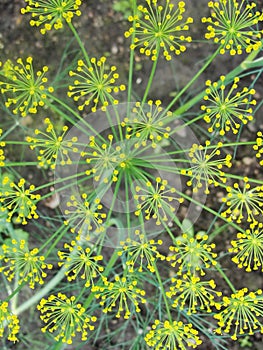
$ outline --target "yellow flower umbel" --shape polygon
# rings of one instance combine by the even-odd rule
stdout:
[[[257,186],[251,189],[251,185],[248,182],[248,178],[245,177],[244,179],[243,191],[240,187],[238,183],[234,183],[233,187],[227,186],[227,196],[222,198],[222,200],[228,207],[221,215],[229,221],[235,220],[237,223],[241,223],[243,219],[250,223],[256,224],[258,222],[256,216],[263,214],[263,186]]]
[[[220,297],[222,293],[214,290],[216,287],[214,280],[205,281],[201,281],[199,276],[191,275],[191,276],[184,274],[181,279],[176,278],[172,278],[171,282],[174,284],[170,287],[170,291],[165,294],[169,297],[173,299],[173,307],[179,306],[183,311],[188,305],[188,315],[195,313],[200,310],[204,310],[209,313],[212,312],[212,307],[217,307],[215,308],[220,309],[220,304],[215,300],[215,296]]]
[[[168,247],[172,253],[172,254],[167,257],[167,261],[174,261],[170,264],[174,267],[177,265],[179,266],[178,275],[181,275],[183,271],[190,275],[195,274],[196,270],[200,272],[202,276],[205,275],[205,270],[217,264],[216,260],[217,254],[213,252],[215,245],[214,243],[208,245],[206,242],[208,239],[208,235],[202,235],[198,234],[194,237],[188,234],[183,234],[180,238],[178,237],[175,242],[175,246]]]
[[[59,258],[63,261],[58,263],[59,266],[63,266],[67,269],[65,273],[67,277],[68,281],[74,281],[78,276],[85,281],[85,286],[88,287],[91,285],[94,285],[94,279],[99,276],[100,276],[104,269],[98,262],[103,260],[103,255],[94,255],[92,251],[89,247],[85,248],[85,249],[74,241],[72,241],[71,244],[65,243],[64,248],[68,250],[68,252],[60,251],[58,253]]]
[[[143,212],[145,213],[145,219],[149,221],[151,217],[156,221],[156,225],[161,225],[162,223],[167,222],[169,217],[172,217],[175,210],[175,202],[182,202],[182,199],[173,195],[177,192],[175,188],[170,188],[167,181],[157,177],[154,184],[149,180],[142,184],[135,187],[136,195],[134,195],[134,198],[137,203],[137,210],[135,211],[135,215],[138,216]]]
[[[116,275],[114,282],[110,282],[105,278],[103,279],[104,283],[104,286],[96,286],[92,287],[92,292],[95,293],[95,297],[101,299],[100,304],[104,307],[103,310],[104,313],[112,312],[115,307],[117,308],[116,318],[120,318],[123,313],[126,320],[131,316],[131,311],[140,312],[139,303],[146,303],[145,297],[145,291],[137,287],[137,280],[133,279],[131,275],[127,278]],[[132,311],[130,304],[132,305]]]
[[[169,126],[165,125],[165,121],[171,117],[172,113],[170,112],[163,114],[163,109],[161,106],[161,101],[159,100],[154,101],[150,100],[146,104],[142,105],[140,102],[136,102],[135,106],[132,110],[129,118],[124,118],[123,126],[126,126],[128,134],[125,138],[137,138],[141,142],[142,146],[146,146],[147,141],[151,142],[153,148],[156,148],[157,143],[164,139],[168,139],[171,129]]]
[[[19,331],[20,327],[19,324],[19,320],[17,316],[11,313],[9,309],[8,308],[8,302],[4,301],[0,301],[0,337],[4,337],[8,332],[7,339],[10,341],[14,342],[18,341],[17,335]]]
[[[21,9],[21,13],[24,14],[31,13],[32,18],[30,21],[31,26],[41,27],[40,32],[44,34],[53,28],[57,30],[63,28],[63,22],[65,21],[69,23],[71,22],[74,15],[79,16],[82,14],[79,8],[82,2],[81,0],[25,0],[28,4],[26,7]]]
[[[257,144],[253,146],[253,148],[257,153],[256,152],[256,156],[259,160],[259,158],[263,157],[263,134],[260,130],[257,134],[256,143]],[[263,160],[260,160],[259,164],[262,166],[263,166]]]
[[[235,253],[235,256],[231,260],[236,263],[239,268],[245,268],[247,272],[251,272],[252,270],[256,270],[261,269],[262,273],[263,271],[263,224],[259,224],[256,226],[252,225],[251,229],[247,229],[244,233],[239,232],[237,235],[237,239],[231,241],[232,247],[228,252]]]
[[[223,143],[219,143],[215,146],[210,147],[210,141],[206,141],[205,146],[196,144],[193,144],[190,150],[189,154],[191,165],[191,167],[181,170],[181,174],[189,176],[191,179],[187,183],[187,185],[193,187],[193,192],[196,192],[203,187],[206,194],[210,194],[209,185],[218,186],[219,182],[220,181],[224,183],[226,182],[225,172],[222,170],[224,166],[230,168],[232,164],[231,163],[232,155],[226,155],[225,158],[217,158],[220,156]]]
[[[240,1],[234,0],[219,0],[217,1],[210,1],[208,4],[212,11],[211,17],[206,18],[202,18],[202,22],[208,24],[206,36],[205,34],[206,39],[212,39],[217,44],[221,45],[220,53],[223,54],[228,51],[231,55],[242,54],[243,50],[249,53],[254,50],[258,49],[262,46],[261,39],[263,31],[257,29],[257,24],[263,20],[263,13],[259,11],[254,11],[256,5],[255,1],[248,4],[245,0]]]
[[[6,166],[5,165],[5,161],[4,163],[5,159],[4,150],[2,149],[5,145],[5,142],[0,139],[0,167]],[[2,135],[3,131],[4,130],[0,129],[0,138]]]
[[[68,217],[64,224],[72,226],[71,232],[78,232],[77,240],[82,235],[88,239],[89,239],[91,231],[94,232],[99,233],[104,231],[103,223],[105,218],[106,218],[106,214],[101,212],[101,209],[104,207],[100,204],[100,200],[97,198],[91,202],[88,200],[88,196],[85,193],[81,195],[81,198],[77,198],[76,196],[72,195],[69,200],[66,204],[68,208],[65,211],[65,215]]]
[[[86,149],[87,151],[82,153],[82,156],[86,158],[86,161],[89,166],[89,170],[85,171],[87,175],[94,174],[93,179],[97,182],[101,180],[105,183],[108,183],[111,178],[113,182],[117,180],[117,177],[113,175],[118,173],[115,169],[118,163],[119,157],[121,151],[121,147],[119,145],[115,146],[113,145],[114,141],[114,137],[111,133],[102,139],[97,136],[90,136],[88,145]]]
[[[53,88],[51,87],[46,88],[46,84],[48,80],[45,76],[48,69],[47,65],[40,70],[36,72],[33,67],[33,61],[32,57],[27,57],[25,64],[21,58],[16,59],[17,64],[13,64],[11,61],[7,61],[1,74],[0,75],[0,81],[1,93],[11,95],[14,97],[8,97],[5,104],[7,108],[14,106],[11,113],[20,114],[23,118],[29,114],[37,114],[37,108],[44,106],[48,91],[49,92],[53,92]]]
[[[228,92],[226,91],[225,76],[220,76],[220,88],[217,82],[212,83],[209,79],[206,83],[207,87],[204,99],[207,103],[206,105],[202,105],[201,109],[205,112],[204,119],[206,123],[211,124],[207,131],[211,132],[218,131],[221,136],[226,134],[226,132],[231,131],[236,135],[242,124],[244,125],[253,120],[252,112],[253,112],[252,106],[256,106],[256,99],[249,99],[255,94],[255,90],[245,87],[240,91],[235,91],[238,87],[239,78],[237,76]]]
[[[198,331],[193,328],[192,323],[185,324],[181,321],[177,322],[177,321],[170,322],[168,321],[162,322],[156,319],[153,325],[152,324],[152,329],[148,332],[144,338],[146,342],[150,349],[159,350],[178,350],[176,349],[186,350],[190,347],[193,348],[197,348],[202,342],[198,335]]]
[[[18,279],[18,283],[21,284],[24,282],[28,282],[30,288],[34,289],[36,283],[41,285],[44,284],[44,280],[47,276],[47,274],[44,270],[48,269],[52,269],[52,264],[45,263],[45,257],[41,255],[38,255],[39,250],[36,248],[29,250],[27,244],[24,239],[19,242],[13,239],[10,244],[6,244],[2,245],[3,255],[0,255],[0,260],[4,261],[4,266],[0,267],[0,272],[3,271],[5,276],[7,277],[8,281],[12,281],[17,275]]]
[[[59,136],[57,135],[53,125],[49,118],[45,118],[44,122],[47,126],[46,128],[46,132],[43,132],[38,129],[35,130],[36,138],[28,136],[25,140],[30,143],[30,148],[32,149],[39,148],[38,155],[38,159],[40,167],[50,167],[51,169],[55,169],[57,165],[68,165],[72,164],[72,160],[70,159],[69,152],[78,152],[78,148],[74,145],[77,141],[77,137],[74,137],[70,140],[65,141],[63,139],[69,127],[64,126],[62,130],[62,134]]]
[[[138,271],[142,273],[144,265],[151,273],[155,272],[155,264],[156,260],[160,259],[161,260],[165,260],[165,256],[158,252],[158,246],[163,245],[161,240],[156,241],[152,239],[148,240],[145,234],[141,234],[139,230],[135,230],[135,235],[138,236],[138,241],[134,239],[128,238],[124,241],[119,242],[123,249],[119,252],[119,256],[126,255],[126,264],[128,267],[130,273],[134,272],[134,268],[138,263],[139,267]]]
[[[224,296],[223,298],[222,306],[224,309],[213,317],[218,320],[218,327],[215,331],[219,334],[227,333],[232,334],[231,339],[236,340],[238,335],[242,335],[246,334],[253,335],[259,329],[263,334],[263,323],[259,319],[259,317],[262,317],[263,307],[263,299],[262,290],[258,290],[255,292],[248,292],[248,288],[244,288],[234,293],[230,297]]]
[[[75,78],[73,85],[69,86],[68,96],[73,98],[76,101],[82,101],[81,105],[77,108],[82,111],[84,107],[93,104],[91,111],[96,112],[99,103],[101,103],[103,111],[109,104],[117,104],[118,100],[112,97],[112,93],[117,93],[125,90],[125,84],[117,85],[116,82],[120,75],[116,72],[116,66],[107,67],[106,62],[106,57],[101,57],[100,59],[92,58],[88,64],[85,64],[83,60],[79,60],[77,70],[68,72],[70,76]]]
[[[76,337],[76,332],[80,333],[82,342],[87,340],[88,331],[94,330],[94,325],[90,324],[96,322],[96,317],[87,315],[84,307],[79,303],[77,301],[75,296],[67,297],[65,294],[59,293],[56,295],[51,295],[46,299],[42,299],[37,307],[41,313],[40,317],[42,321],[47,325],[42,328],[42,333],[48,331],[56,336],[53,338],[57,341],[62,341],[63,343],[72,344],[72,338]]]
[[[16,214],[15,221],[16,223],[20,223],[23,225],[27,224],[27,219],[36,219],[39,217],[36,211],[36,204],[41,198],[39,194],[33,194],[35,186],[31,184],[27,190],[25,187],[26,180],[22,178],[16,183],[12,181],[10,177],[6,175],[2,178],[2,183],[0,183],[0,203],[2,203],[0,210],[4,211],[8,210],[8,217],[7,221],[11,223],[11,218]]]
[[[183,1],[179,1],[177,9],[174,9],[174,5],[168,0],[166,1],[165,7],[158,3],[158,0],[147,0],[147,6],[138,5],[138,10],[141,15],[129,16],[129,22],[135,22],[135,26],[131,27],[125,34],[126,38],[134,35],[134,40],[130,47],[132,50],[140,46],[140,53],[150,56],[152,60],[156,60],[159,50],[162,50],[164,56],[167,60],[171,60],[172,56],[169,53],[174,53],[178,55],[186,50],[185,43],[190,43],[192,39],[190,36],[184,36],[182,33],[189,30],[189,24],[193,23],[193,19],[189,17],[185,19],[183,17],[185,10],[185,4]]]

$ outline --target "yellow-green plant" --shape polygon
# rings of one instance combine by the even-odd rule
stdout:
[[[127,79],[119,73],[124,70],[107,62],[105,55],[96,58],[90,47],[83,41],[77,30],[82,0],[26,0],[21,12],[33,28],[39,28],[42,35],[52,35],[52,30],[62,30],[68,27],[79,48],[77,58],[67,68],[65,97],[50,76],[48,67],[37,68],[37,59],[30,56],[0,62],[0,83],[4,120],[13,122],[8,129],[3,122],[0,131],[0,231],[1,235],[0,262],[0,335],[4,349],[8,341],[15,342],[14,348],[26,344],[22,318],[38,314],[43,334],[35,332],[36,339],[28,339],[28,348],[45,338],[50,350],[60,350],[70,343],[76,349],[84,349],[97,343],[105,349],[177,349],[202,348],[202,340],[206,338],[213,350],[227,350],[240,338],[263,332],[263,308],[262,289],[247,288],[246,274],[256,272],[262,280],[263,262],[263,179],[262,172],[263,138],[261,129],[242,138],[249,124],[260,118],[259,108],[262,104],[256,93],[258,80],[263,70],[261,25],[263,14],[254,2],[230,0],[209,1],[207,10],[212,14],[199,20],[207,25],[206,39],[210,40],[211,55],[204,59],[202,67],[181,90],[166,101],[152,98],[151,91],[158,64],[167,64],[179,55],[187,55],[187,48],[192,44],[191,29],[194,20],[186,14],[187,5],[184,1],[156,0],[132,1],[133,14],[128,17],[130,28],[123,33],[129,42],[130,58]],[[216,64],[219,55],[241,55],[243,61],[229,73],[215,72],[192,98],[186,94],[211,63]],[[149,59],[152,67],[142,96],[135,93],[134,78],[135,58],[140,55],[145,60]],[[255,162],[256,176],[240,167],[238,156],[245,150]],[[23,129],[23,118],[32,116],[38,127],[27,126],[25,138],[14,137],[13,131]],[[240,270],[242,286],[236,285],[231,268]],[[127,327],[134,338],[125,340]],[[110,328],[117,320],[119,329]],[[245,77],[253,74],[253,83]],[[19,147],[19,152],[12,152],[12,147]],[[224,260],[225,256],[230,259],[227,266]],[[203,231],[195,231],[201,226]]]

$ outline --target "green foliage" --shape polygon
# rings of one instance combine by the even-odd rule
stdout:
[[[258,29],[263,19],[263,15],[253,2],[230,0],[209,1],[208,6],[211,16],[200,18],[200,23],[208,23],[205,38],[214,44],[208,47],[212,54],[203,60],[203,66],[180,91],[170,93],[164,101],[152,98],[151,93],[158,65],[185,55],[192,44],[191,30],[194,20],[187,14],[187,3],[156,0],[145,0],[141,5],[135,0],[114,2],[114,9],[123,13],[131,27],[123,33],[129,42],[130,58],[127,72],[110,63],[111,57],[95,56],[91,46],[83,40],[79,32],[82,0],[25,0],[26,5],[20,10],[34,31],[38,29],[42,35],[52,35],[53,31],[68,29],[78,46],[70,63],[64,70],[65,54],[71,49],[68,43],[60,61],[53,83],[47,66],[37,69],[38,58],[26,57],[0,62],[0,82],[4,121],[0,130],[0,230],[1,236],[0,259],[0,335],[4,349],[10,340],[16,349],[39,347],[43,338],[47,349],[59,350],[71,343],[75,350],[98,345],[106,349],[154,349],[185,350],[189,348],[201,348],[204,338],[214,350],[227,350],[234,342],[243,346],[254,346],[248,337],[263,332],[263,292],[258,285],[247,287],[247,276],[257,273],[262,279],[263,263],[263,183],[262,172],[263,138],[261,129],[250,133],[249,126],[258,121],[258,110],[262,104],[256,90],[263,70],[262,60],[256,57],[262,53],[262,32]],[[245,54],[243,62],[227,74],[214,70],[193,97],[192,86],[211,64],[217,64],[218,55],[236,55]],[[141,97],[134,82],[134,74],[141,54],[152,63]],[[239,165],[245,153],[251,157],[255,171]],[[34,333],[27,330],[27,324],[18,320],[34,320]],[[237,282],[233,276],[239,273],[243,277]],[[24,126],[26,119],[34,120],[36,127],[30,122]],[[10,152],[12,147],[18,147],[20,152]]]

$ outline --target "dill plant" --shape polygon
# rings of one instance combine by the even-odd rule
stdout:
[[[242,77],[253,73],[259,78],[263,68],[262,58],[257,58],[262,50],[262,29],[263,14],[254,2],[230,0],[208,1],[209,17],[199,18],[208,27],[204,38],[210,41],[213,52],[189,82],[170,102],[151,99],[150,91],[161,56],[165,62],[187,54],[186,48],[193,42],[190,34],[193,18],[186,15],[185,1],[145,0],[142,5],[132,0],[133,14],[128,17],[130,28],[123,33],[129,42],[130,60],[127,79],[119,75],[117,66],[108,64],[104,56],[96,58],[85,46],[77,30],[82,5],[80,0],[25,0],[25,6],[20,10],[34,30],[39,29],[42,35],[52,35],[52,30],[63,30],[68,27],[79,46],[79,54],[75,66],[68,69],[67,86],[67,99],[60,98],[45,66],[39,70],[35,67],[36,59],[31,56],[0,62],[0,85],[6,119],[16,117],[17,122],[9,128],[0,125],[0,209],[2,234],[0,256],[1,291],[0,310],[0,336],[4,343],[11,341],[17,349],[24,335],[18,319],[31,310],[37,310],[50,349],[59,350],[71,344],[77,349],[93,345],[100,340],[105,348],[124,349],[177,349],[202,348],[202,341],[206,338],[212,349],[225,350],[240,338],[263,332],[263,295],[261,289],[251,290],[245,286],[236,286],[231,274],[231,266],[239,268],[246,285],[246,273],[262,272],[263,254],[262,224],[263,202],[263,185],[262,170],[263,140],[261,129],[248,141],[242,139],[242,134],[254,118],[262,102],[256,102],[256,80],[249,86],[243,87]],[[196,95],[179,105],[180,98],[219,55],[238,55],[244,54],[242,63],[226,75],[212,76]],[[136,54],[150,59],[152,67],[144,93],[139,97],[134,94],[133,77]],[[260,174],[257,178],[238,172],[237,151],[247,148],[254,157]],[[37,120],[38,129],[27,128],[26,140],[14,140],[12,131],[21,127],[20,120],[30,115]],[[26,151],[17,159],[8,151],[13,144],[33,152],[33,159],[28,159]],[[60,210],[51,210],[49,216],[45,216],[44,203],[56,196]],[[26,176],[28,167],[44,176],[42,184]],[[211,220],[205,232],[195,230],[208,214]],[[128,328],[135,328],[134,339],[120,342]],[[216,246],[224,232],[232,246]],[[196,117],[189,117],[188,110],[197,105],[200,111]],[[210,200],[218,192],[223,193],[221,203]],[[230,256],[230,265],[225,270],[222,255]],[[118,330],[109,329],[115,317],[118,323]],[[28,285],[35,293],[23,298]],[[36,240],[35,232],[41,232],[46,239]],[[59,117],[63,125],[57,125],[55,115]],[[41,106],[47,116],[42,121]],[[186,136],[180,137],[182,129]]]

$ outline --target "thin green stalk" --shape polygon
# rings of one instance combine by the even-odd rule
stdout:
[[[142,101],[142,107],[145,102],[149,93],[149,91],[152,85],[153,79],[155,74],[158,61],[160,50],[160,45],[157,49],[156,59],[154,60],[151,71],[150,76],[148,80],[148,81],[144,94]]]
[[[129,103],[131,102],[132,90],[133,71],[134,67],[134,60],[135,54],[134,50],[130,50],[129,68],[128,81],[127,101],[128,102],[127,109],[127,115],[129,118]],[[134,19],[133,24],[133,28],[134,30],[131,37],[131,43],[134,43],[135,35],[135,26],[136,22]],[[133,12],[134,16],[136,14],[137,2],[136,0],[133,0]]]
[[[163,283],[163,282],[160,276],[159,271],[155,262],[156,261],[153,261],[153,265],[155,270],[155,274],[158,281],[159,287],[164,301],[168,318],[170,323],[172,323],[172,318],[169,305],[164,288]]]
[[[212,62],[219,53],[221,48],[220,46],[210,57],[202,67],[195,75],[185,86],[174,98],[166,108],[164,113],[165,113],[170,110],[179,99],[198,78]]]
[[[68,25],[72,32],[74,36],[77,41],[80,48],[86,61],[89,66],[91,66],[90,59],[86,50],[83,43],[78,34],[78,33],[75,28],[71,22],[68,22]]]
[[[229,279],[224,272],[221,267],[218,266],[218,262],[215,266],[215,267],[219,273],[228,285],[233,293],[236,293],[236,290],[232,283]]]

